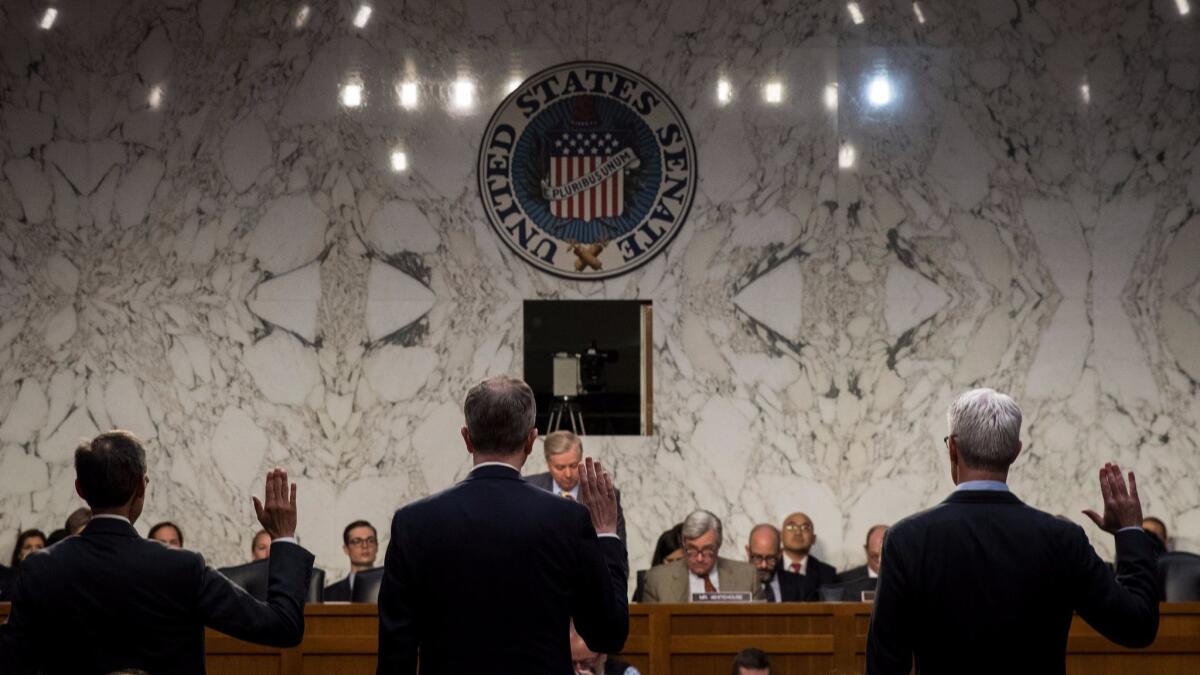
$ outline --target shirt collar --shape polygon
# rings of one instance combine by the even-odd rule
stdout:
[[[477,464],[472,467],[471,472],[483,467],[498,466],[507,468],[515,472],[519,475],[520,474],[520,470],[508,463],[495,461],[488,461]]]
[[[100,519],[111,519],[120,521],[130,525],[132,525],[131,521],[126,517],[121,515],[115,514],[95,514],[91,516],[91,520]]]
[[[958,485],[955,491],[968,490],[992,491],[1011,492],[1008,486],[1005,482],[992,480],[974,480],[964,482]]]

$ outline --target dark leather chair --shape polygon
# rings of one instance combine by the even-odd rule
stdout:
[[[379,567],[360,572],[355,575],[351,602],[358,603],[378,604],[378,598],[385,568]]]
[[[269,560],[265,559],[230,567],[220,568],[219,572],[257,599],[265,601],[267,597],[269,566]],[[323,570],[313,567],[308,578],[307,603],[319,603],[323,601],[325,574]]]
[[[873,592],[876,587],[876,579],[866,578],[839,583],[823,585],[818,588],[818,599],[823,602],[861,602],[863,592]]]
[[[1160,556],[1158,562],[1158,577],[1163,600],[1169,602],[1191,602],[1200,601],[1200,555],[1184,552],[1169,552]]]

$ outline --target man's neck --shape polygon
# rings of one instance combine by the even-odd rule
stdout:
[[[785,549],[784,550],[784,554],[786,559],[792,562],[801,563],[809,557],[809,551],[795,552]]]
[[[131,509],[129,505],[119,507],[109,508],[92,509],[92,517],[100,515],[111,515],[123,517],[131,522],[135,519],[131,517]]]
[[[354,574],[368,570],[373,568],[373,561],[369,564],[356,564],[352,563],[351,568],[351,573]]]
[[[502,463],[512,467],[520,472],[527,456],[522,452],[504,455],[496,454],[483,454],[476,452],[472,454],[474,467],[486,463]]]
[[[1008,471],[996,471],[974,468],[959,464],[956,476],[956,485],[972,481],[994,481],[1006,483]]]

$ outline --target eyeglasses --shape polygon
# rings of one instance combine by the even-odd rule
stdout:
[[[375,546],[378,544],[378,539],[374,536],[363,538],[353,538],[349,539],[348,544],[350,546],[364,546],[362,545]]]
[[[810,533],[814,531],[813,525],[810,523],[799,524],[801,523],[786,523],[783,528],[786,531],[793,532],[797,532],[801,531]]]
[[[701,548],[697,548],[690,546],[685,546],[683,550],[686,556],[690,558],[708,558],[715,557],[718,552],[718,548],[714,546],[708,546]]]
[[[772,567],[776,565],[778,561],[778,557],[774,555],[755,555],[753,554],[749,556],[749,561],[753,564],[765,563]]]

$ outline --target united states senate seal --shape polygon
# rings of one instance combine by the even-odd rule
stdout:
[[[625,273],[645,264],[667,247],[686,220],[695,195],[697,165],[694,141],[680,111],[657,85],[631,70],[608,63],[587,61],[556,65],[528,78],[503,101],[487,125],[478,156],[478,180],[484,211],[497,235],[523,260],[548,273],[574,279],[601,279]]]

